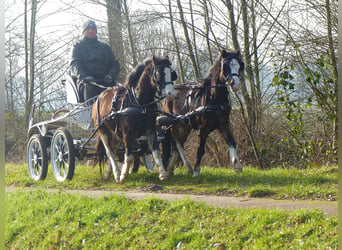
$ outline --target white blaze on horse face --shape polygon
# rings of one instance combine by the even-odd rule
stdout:
[[[234,93],[240,89],[240,84],[239,73],[240,65],[237,59],[233,58],[230,62],[229,65],[231,70],[231,74],[237,74],[232,76],[233,80],[233,83],[231,84],[231,88]]]
[[[166,84],[164,89],[164,93],[168,101],[172,101],[174,98],[176,94],[174,88],[171,76],[171,69],[167,67],[164,70],[165,77],[164,80]]]

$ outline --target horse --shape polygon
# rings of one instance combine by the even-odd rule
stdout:
[[[231,107],[229,103],[229,91],[237,92],[240,87],[240,77],[244,70],[244,63],[241,58],[242,57],[240,51],[227,51],[223,49],[209,70],[205,78],[196,82],[181,84],[175,86],[176,96],[172,101],[165,100],[163,104],[163,109],[166,113],[183,116],[183,119],[171,126],[163,144],[163,161],[167,168],[168,175],[172,175],[177,158],[177,151],[188,173],[195,177],[200,175],[200,164],[205,151],[206,140],[211,132],[217,129],[222,135],[229,148],[231,161],[237,174],[241,173],[243,167],[240,162],[236,148],[236,143],[230,128],[229,121]],[[188,136],[192,129],[199,130],[200,143],[197,152],[197,159],[193,170],[186,156],[184,150],[184,145]],[[170,136],[173,140],[173,147],[177,149],[170,152],[171,142]]]
[[[163,58],[153,57],[146,60],[135,68],[135,70],[128,75],[123,85],[115,86],[105,90],[101,93],[93,105],[92,114],[93,121],[98,137],[96,149],[97,159],[101,166],[108,157],[110,162],[107,166],[103,178],[104,180],[108,180],[113,172],[116,183],[124,183],[129,174],[129,170],[134,158],[132,150],[136,139],[145,136],[155,162],[158,167],[159,173],[159,179],[164,180],[169,177],[163,165],[159,150],[157,139],[155,122],[158,111],[157,103],[165,97],[169,102],[173,99],[175,95],[173,84],[177,77],[176,73],[171,67],[171,63],[168,57]],[[115,156],[118,156],[118,151],[124,144],[124,163],[121,171],[119,167]]]

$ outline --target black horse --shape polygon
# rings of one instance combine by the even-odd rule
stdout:
[[[233,52],[228,52],[222,49],[221,53],[213,64],[205,78],[199,82],[176,85],[175,88],[177,93],[175,99],[170,101],[164,101],[163,108],[165,112],[176,115],[182,115],[188,118],[181,121],[172,126],[168,132],[172,135],[174,147],[178,150],[172,150],[171,155],[169,150],[170,143],[166,143],[171,140],[166,137],[163,145],[163,160],[164,164],[168,164],[167,169],[168,173],[172,175],[177,157],[177,151],[188,173],[194,176],[199,176],[201,159],[205,152],[205,146],[208,135],[213,131],[217,129],[223,136],[229,147],[230,153],[230,158],[236,172],[242,172],[242,166],[239,160],[236,149],[236,143],[232,134],[229,123],[229,119],[231,108],[229,101],[229,91],[235,91],[239,90],[240,84],[239,78],[244,70],[244,65],[239,51]],[[185,155],[184,146],[188,136],[192,129],[200,129],[200,143],[197,153],[197,160],[193,170]]]
[[[108,180],[113,170],[115,182],[122,183],[128,178],[129,170],[134,158],[132,151],[136,139],[144,135],[147,139],[148,144],[159,170],[159,177],[162,181],[168,177],[162,162],[157,141],[156,130],[157,102],[155,98],[165,96],[170,101],[174,98],[175,92],[173,86],[173,82],[176,78],[176,74],[171,68],[171,63],[168,57],[160,58],[154,57],[137,66],[135,70],[128,76],[124,84],[120,86],[116,86],[102,92],[93,106],[93,120],[99,138],[97,148],[98,159],[101,165],[105,158],[105,154],[109,158],[111,166],[107,166],[104,176],[104,180]],[[117,152],[122,142],[125,149],[123,169],[121,171],[116,161]]]

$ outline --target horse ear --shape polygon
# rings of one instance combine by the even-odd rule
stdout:
[[[167,54],[165,57],[166,60],[169,60],[169,58]]]
[[[236,53],[240,63],[240,69],[238,70],[243,71],[244,71],[245,65],[243,61],[242,60],[242,55],[240,50],[237,50]]]
[[[241,55],[242,56],[240,51],[239,48],[236,52],[236,53],[239,59],[240,57],[241,59]]]
[[[152,55],[152,64],[155,65],[156,58],[155,55]]]
[[[225,49],[222,49],[221,54],[222,59],[223,58],[226,57],[227,53]]]
[[[177,73],[175,72],[177,71],[172,70],[171,75],[171,81],[176,81],[178,77]]]
[[[240,61],[240,67],[239,71],[242,71],[240,72],[244,71],[245,65],[243,61]]]

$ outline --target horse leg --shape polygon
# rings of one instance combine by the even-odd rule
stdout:
[[[172,148],[173,148],[169,156],[169,161],[168,161],[166,170],[168,174],[168,175],[172,176],[174,172],[174,168],[177,160],[178,158],[177,150],[175,148],[176,146],[174,145],[175,141],[173,139]]]
[[[103,178],[105,180],[109,180],[112,171],[114,174],[114,179],[117,183],[119,182],[120,170],[115,160],[115,155],[113,151],[111,149],[108,136],[103,134],[102,134],[100,138],[105,148],[107,157],[108,157],[110,161],[110,165],[108,164],[105,171]],[[112,170],[111,168],[112,166]]]
[[[149,132],[151,133],[147,133],[147,139],[149,147],[151,151],[156,165],[157,165],[159,173],[159,178],[160,180],[164,180],[168,178],[168,175],[164,168],[161,156],[159,151],[157,138],[155,134],[152,133],[154,132]]]
[[[176,146],[179,154],[181,158],[184,165],[185,166],[188,173],[188,174],[193,175],[194,172],[185,154],[184,148],[182,144],[177,140],[176,141]]]
[[[197,154],[197,158],[196,163],[194,168],[194,172],[193,176],[196,177],[200,175],[200,166],[201,160],[205,152],[205,147],[207,138],[209,134],[209,132],[205,129],[201,129],[200,132],[200,144],[198,148]]]
[[[172,150],[171,149],[174,141],[171,134],[171,130],[170,129],[166,129],[168,130],[165,130],[164,137],[161,142],[162,150],[162,162],[164,166],[168,166],[166,168],[167,173],[170,175],[174,174],[173,173],[173,165],[171,165],[173,154]]]
[[[134,156],[132,153],[131,139],[130,141],[125,135],[124,139],[125,149],[125,157],[123,167],[121,173],[120,180],[120,184],[124,183],[124,182],[127,178],[129,174],[130,167],[132,164],[134,160]]]
[[[236,143],[234,138],[229,128],[229,127],[225,129],[221,129],[220,131],[224,138],[229,148],[231,162],[232,162],[234,169],[236,173],[241,173],[243,168],[242,164],[240,162],[237,152],[236,147]]]

